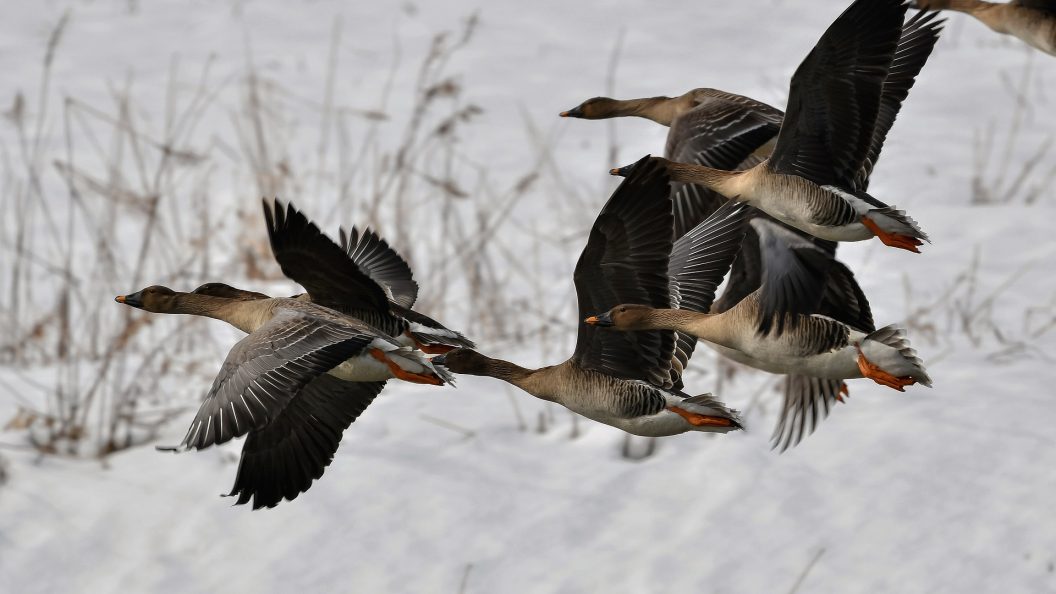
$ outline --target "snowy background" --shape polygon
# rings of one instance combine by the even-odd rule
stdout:
[[[1056,60],[954,14],[888,139],[870,191],[912,213],[934,240],[919,257],[868,242],[839,248],[870,297],[877,324],[904,321],[936,384],[899,394],[863,380],[851,382],[851,399],[797,448],[778,456],[767,445],[780,402],[773,377],[723,366],[700,348],[686,382],[692,392],[712,391],[747,414],[748,431],[723,437],[689,434],[654,442],[632,438],[487,379],[462,377],[456,390],[392,384],[351,429],[323,479],[295,501],[256,513],[217,497],[233,481],[240,443],[177,456],[156,453],[152,445],[177,443],[237,332],[215,321],[151,317],[113,303],[111,298],[158,282],[186,290],[211,279],[285,295],[296,291],[267,257],[259,197],[291,199],[333,234],[339,225],[372,224],[409,256],[422,287],[420,309],[470,333],[487,353],[532,365],[560,362],[572,351],[576,318],[571,272],[595,213],[616,184],[606,169],[662,150],[666,129],[644,120],[570,121],[556,115],[590,97],[675,95],[700,85],[725,89],[784,106],[789,75],[846,3],[840,0],[590,4],[553,1],[422,4],[362,2],[55,0],[6,4],[0,44],[0,435],[0,592],[289,592],[1056,592],[1056,281],[1055,276]]]

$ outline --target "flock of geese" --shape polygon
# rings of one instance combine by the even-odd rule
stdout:
[[[848,268],[835,259],[836,242],[878,239],[887,245],[916,253],[929,238],[909,215],[867,193],[869,179],[891,126],[938,38],[944,21],[925,9],[907,20],[904,0],[857,0],[831,25],[792,76],[787,113],[747,97],[712,89],[696,89],[680,96],[625,100],[596,97],[560,114],[572,118],[644,117],[670,128],[664,158],[647,157],[611,172],[625,178],[599,213],[574,272],[580,319],[575,350],[565,362],[533,370],[479,353],[469,338],[412,309],[419,288],[406,261],[372,230],[341,232],[336,243],[291,204],[264,201],[264,215],[273,255],[286,276],[303,286],[307,293],[282,299],[213,282],[186,293],[155,285],[115,300],[149,312],[205,316],[225,321],[249,334],[232,348],[182,442],[171,450],[201,449],[246,435],[231,497],[260,509],[296,498],[325,472],[345,431],[391,379],[434,385],[451,384],[454,373],[493,377],[594,420],[637,435],[665,436],[694,431],[725,433],[743,428],[739,415],[709,394],[689,395],[681,378],[699,340],[734,361],[786,377],[784,407],[772,441],[781,451],[801,441],[848,392],[846,380],[863,377],[897,390],[932,382],[901,328],[891,325],[876,329],[867,299]],[[1051,54],[1056,48],[1056,3],[1031,0],[998,5],[972,0],[919,0],[920,8],[962,10]],[[727,288],[718,300],[715,291],[728,275]]]

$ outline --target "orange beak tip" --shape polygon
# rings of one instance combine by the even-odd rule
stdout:
[[[567,117],[569,116],[569,112],[567,111],[563,111],[558,115],[561,117]]]
[[[119,303],[125,303],[125,297],[124,295],[120,295],[115,297],[115,301]]]
[[[592,325],[597,323],[597,317],[595,316],[590,316],[584,320],[585,323],[590,324]]]
[[[619,169],[617,168],[614,168],[610,169],[610,175],[614,175],[613,176],[619,175]]]

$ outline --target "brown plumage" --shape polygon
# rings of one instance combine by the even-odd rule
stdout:
[[[978,0],[918,0],[912,5],[927,10],[947,10],[965,13],[974,17],[995,32],[1016,37],[1031,46],[1051,55],[1056,55],[1056,0],[1015,0],[1005,3],[997,3]]]
[[[910,217],[865,193],[865,185],[897,111],[937,39],[942,24],[933,14],[919,14],[907,23],[902,22],[906,7],[899,0],[858,0],[834,21],[793,75],[788,108],[770,158],[743,172],[688,163],[670,167],[673,180],[702,185],[730,199],[745,201],[781,221],[815,237],[832,241],[859,241],[878,236],[885,244],[914,251],[928,238]],[[612,171],[622,175],[623,167]]]
[[[706,394],[691,398],[677,389],[688,353],[680,349],[694,344],[680,342],[674,331],[653,331],[630,333],[607,332],[586,324],[580,324],[574,354],[564,363],[532,370],[467,349],[458,349],[433,360],[453,372],[493,377],[512,384],[539,398],[559,403],[586,417],[639,435],[662,436],[693,430],[727,432],[741,427],[737,414]],[[718,214],[709,232],[687,235],[681,249],[673,245],[673,219],[666,173],[642,160],[641,168],[622,182],[597,217],[573,275],[581,314],[603,310],[625,300],[667,308],[682,303],[706,310],[738,247],[744,226],[731,220],[743,219],[743,209],[734,205]],[[672,282],[683,270],[692,270],[692,276],[710,279],[673,296]],[[703,268],[694,255],[696,248],[713,250],[716,261]]]

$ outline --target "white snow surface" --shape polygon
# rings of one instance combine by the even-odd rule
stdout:
[[[841,247],[839,256],[855,271],[873,305],[877,325],[912,319],[911,337],[936,385],[900,394],[862,380],[851,382],[851,398],[799,446],[779,456],[767,447],[779,402],[763,374],[742,370],[718,393],[727,404],[745,411],[749,430],[723,436],[688,434],[659,440],[655,455],[634,462],[620,456],[624,435],[485,378],[459,377],[457,390],[392,384],[350,429],[325,476],[297,500],[255,513],[219,497],[233,481],[240,443],[173,456],[140,446],[95,462],[44,455],[19,447],[0,448],[9,479],[0,486],[0,592],[789,592],[800,579],[798,592],[1056,592],[1056,332],[1044,326],[1056,313],[1056,200],[1049,189],[1033,205],[970,206],[976,140],[990,126],[1010,126],[1016,85],[1029,67],[1020,132],[1007,151],[1013,168],[1056,134],[1056,60],[993,33],[963,15],[951,15],[947,31],[900,114],[872,180],[871,193],[908,211],[933,239],[920,256],[884,248],[877,241]],[[6,5],[0,48],[0,105],[9,105],[17,91],[33,94],[49,29],[68,8],[72,19],[56,59],[53,85],[92,104],[132,73],[141,106],[160,105],[173,55],[191,71],[213,55],[219,71],[236,69],[251,43],[256,62],[307,96],[319,96],[335,17],[344,37],[337,95],[369,107],[385,78],[397,38],[405,60],[413,61],[431,36],[479,8],[480,29],[455,66],[485,112],[462,136],[461,149],[508,184],[503,172],[533,155],[523,122],[530,119],[555,146],[554,158],[570,183],[594,188],[595,208],[608,196],[607,123],[560,120],[556,114],[605,91],[606,67],[615,41],[623,34],[615,96],[676,95],[699,85],[727,89],[783,106],[788,77],[846,2],[747,0],[735,2],[452,2],[411,5],[339,1],[150,2],[53,0]],[[662,151],[665,130],[645,120],[617,122],[621,162]],[[480,349],[528,364],[557,362],[572,348],[573,319],[546,358],[529,346]],[[568,295],[578,246],[547,272],[557,295]],[[700,347],[693,364],[711,373],[691,376],[693,393],[716,390],[713,356]],[[948,292],[976,316],[970,336],[952,306],[920,310]],[[177,443],[194,412],[167,426],[162,444]],[[49,369],[0,370],[7,387]],[[546,228],[548,212],[528,206],[521,215]],[[392,111],[398,109],[410,75],[396,78]],[[0,393],[0,422],[14,413],[15,400]],[[974,290],[957,283],[978,258]],[[211,379],[204,375],[183,388],[205,392]],[[0,432],[0,443],[18,444],[20,434]],[[1049,169],[1056,158],[1050,151],[1038,168]],[[1005,159],[1001,133],[994,162]],[[238,333],[217,330],[232,345]],[[597,210],[582,216],[584,233]]]

